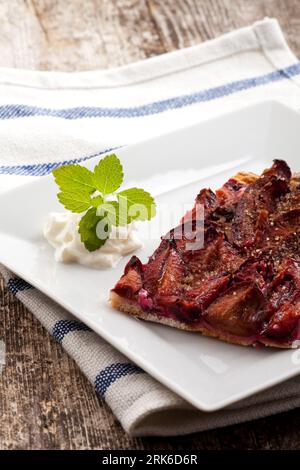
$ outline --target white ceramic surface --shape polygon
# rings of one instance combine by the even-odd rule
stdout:
[[[210,411],[218,409],[290,377],[300,372],[300,354],[292,350],[280,350],[235,346],[197,334],[180,331],[164,326],[136,320],[113,310],[107,304],[109,290],[119,278],[129,257],[123,259],[117,268],[103,271],[90,269],[77,265],[65,265],[54,262],[53,250],[42,238],[42,224],[46,213],[63,209],[56,199],[57,188],[51,175],[0,195],[0,261],[67,309],[161,382],[200,409]],[[192,203],[199,189],[208,186],[215,188],[222,185],[230,176],[241,170],[257,172],[270,165],[274,157],[285,158],[294,171],[300,169],[300,115],[277,102],[265,102],[232,113],[152,140],[122,149],[117,152],[124,166],[127,186],[135,184],[151,191],[156,197],[158,208],[163,211],[166,204]],[[159,242],[159,238],[145,241],[145,248],[138,253],[144,262]],[[147,224],[143,224],[141,231],[142,238],[148,230]],[[86,164],[92,167],[99,158]],[[158,224],[158,218],[150,224]]]

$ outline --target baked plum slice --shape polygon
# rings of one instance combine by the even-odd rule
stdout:
[[[280,271],[269,287],[268,294],[268,310],[273,313],[268,323],[265,327],[263,332],[263,336],[285,342],[294,342],[300,339],[300,263],[292,259],[284,262]]]

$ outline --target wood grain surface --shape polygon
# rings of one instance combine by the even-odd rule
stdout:
[[[300,0],[22,0],[0,0],[0,66],[33,69],[71,71],[97,69],[117,66],[159,54],[199,43],[267,16],[277,17],[288,41],[294,52],[300,56]],[[105,404],[96,397],[93,388],[59,345],[55,343],[32,315],[9,293],[5,290],[0,279],[0,338],[5,341],[7,349],[7,364],[0,379],[0,449],[166,449],[170,450],[225,449],[300,449],[300,409],[253,422],[185,437],[171,438],[132,439],[126,435]]]

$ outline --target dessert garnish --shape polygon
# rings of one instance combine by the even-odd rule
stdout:
[[[56,261],[66,263],[74,262],[95,268],[114,267],[121,257],[130,254],[143,246],[138,236],[138,221],[150,220],[155,215],[156,209],[154,199],[148,192],[136,187],[120,190],[124,178],[123,169],[119,159],[114,153],[101,159],[92,171],[78,164],[72,164],[59,167],[52,172],[59,189],[58,198],[67,211],[60,213],[49,213],[43,228],[44,236],[53,247]]]
[[[62,205],[68,210],[74,213],[83,214],[80,218],[78,228],[81,240],[87,250],[91,252],[99,249],[105,244],[110,235],[112,227],[125,226],[134,221],[150,220],[155,214],[155,202],[150,193],[136,187],[118,191],[123,182],[124,176],[123,170],[120,160],[114,153],[101,159],[92,171],[85,167],[78,164],[64,165],[52,171],[60,191],[57,196]]]

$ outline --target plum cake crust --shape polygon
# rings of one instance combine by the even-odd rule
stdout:
[[[194,208],[185,215],[179,225],[162,238],[161,243],[145,265],[134,255],[126,265],[124,273],[110,293],[110,302],[112,307],[137,318],[207,335],[232,343],[244,345],[263,345],[284,348],[298,347],[300,342],[300,174],[292,175],[289,167],[284,160],[274,160],[273,165],[259,176],[249,173],[240,173],[230,179],[218,190],[202,189],[196,197]],[[191,233],[196,240],[197,230],[202,230],[204,245],[196,249],[191,249]],[[199,204],[204,208],[204,225],[196,224]],[[181,238],[174,235],[182,232]]]

